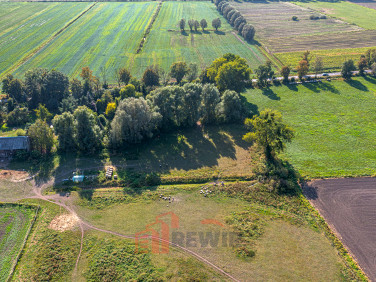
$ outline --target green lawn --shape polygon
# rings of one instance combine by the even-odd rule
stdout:
[[[221,15],[217,11],[214,4],[209,2],[164,2],[151,32],[148,37],[141,54],[135,56],[132,68],[133,73],[140,76],[146,67],[153,64],[158,64],[167,71],[172,63],[181,60],[188,62],[196,62],[201,67],[207,66],[215,59],[229,52],[239,55],[245,58],[253,69],[267,60],[256,46],[238,40],[232,33],[233,29]],[[205,17],[208,24],[207,30],[203,33],[200,28],[198,32],[191,33],[188,26],[188,19],[195,19],[199,21]],[[222,26],[217,34],[213,29],[211,25],[212,19],[221,17]],[[177,25],[181,18],[186,19],[186,32],[182,35]]]
[[[12,23],[12,27],[8,24],[15,20],[14,19],[0,23],[3,30],[0,31],[0,77],[12,68],[12,66],[17,66],[23,58],[32,53],[35,49],[41,45],[62,28],[73,18],[81,13],[84,9],[90,5],[89,3],[39,3],[31,3],[28,5],[24,5],[12,12],[11,13],[16,21]],[[13,3],[0,3],[0,11],[4,7],[8,10]],[[41,12],[38,11],[39,4]]]
[[[376,22],[373,20],[376,16],[376,10],[345,1],[333,2],[309,1],[311,2],[294,2],[294,3],[303,7],[309,8],[328,15],[345,21],[351,24],[354,24],[365,29],[376,29]]]
[[[101,75],[101,67],[106,68],[108,80],[114,81],[113,73],[116,68],[126,65],[132,53],[134,54],[141,39],[144,31],[157,5],[155,2],[146,2],[142,3],[99,3],[43,49],[39,54],[23,65],[17,70],[17,74],[21,75],[29,69],[36,67],[44,67],[50,69],[55,68],[71,76],[78,76],[82,67],[89,66],[97,76]]]
[[[316,57],[320,57],[323,62],[324,72],[335,71],[341,71],[343,63],[347,60],[352,59],[356,64],[359,60],[361,55],[364,55],[369,48],[365,46],[365,48],[336,49],[324,50],[312,50],[310,55],[311,57],[311,65],[313,66]],[[284,65],[288,65],[295,69],[302,58],[303,51],[298,52],[275,53],[275,56],[281,60]]]
[[[357,78],[348,83],[341,81],[326,82],[321,84],[306,84],[298,86],[281,86],[263,90],[249,90],[245,95],[248,101],[257,105],[259,111],[268,108],[279,110],[283,115],[285,121],[295,129],[296,136],[292,143],[287,146],[286,157],[302,175],[313,178],[318,177],[337,177],[348,176],[371,175],[376,172],[376,153],[375,149],[376,115],[375,111],[376,103],[376,79],[367,77],[365,78]]]

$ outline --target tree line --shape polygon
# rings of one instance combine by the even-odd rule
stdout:
[[[243,38],[249,42],[253,41],[254,40],[255,32],[256,32],[254,27],[246,21],[245,17],[237,10],[226,0],[216,0],[215,3],[220,14],[221,14],[226,18],[230,25],[234,27]]]
[[[204,32],[208,25],[206,19],[201,19],[199,23],[199,21],[194,19],[190,19],[189,21],[188,19],[188,25],[190,29],[190,30],[192,33],[194,29],[196,33],[198,30],[201,26],[202,31]],[[178,22],[178,26],[180,30],[182,33],[185,32],[186,22],[187,21],[183,18]],[[215,28],[216,32],[221,26],[221,20],[218,18],[212,20],[212,27]]]
[[[174,82],[164,78],[164,74],[156,65],[146,69],[143,76],[140,80],[133,77],[127,69],[122,68],[117,71],[118,86],[111,88],[94,75],[88,67],[83,68],[79,79],[69,80],[66,75],[56,70],[36,69],[28,71],[22,80],[9,75],[2,80],[2,91],[8,95],[7,102],[2,104],[1,121],[3,130],[6,126],[17,126],[26,128],[26,132],[18,131],[19,135],[29,135],[33,149],[41,154],[51,153],[56,138],[58,151],[94,152],[104,147],[115,149],[138,143],[159,133],[198,125],[238,122],[251,114],[245,100],[239,94],[249,82],[251,70],[244,59],[232,54],[226,54],[216,60],[199,74],[197,65],[178,62],[172,63],[168,76],[174,78]]]

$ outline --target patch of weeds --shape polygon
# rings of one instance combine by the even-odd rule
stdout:
[[[89,263],[88,268],[84,275],[88,281],[160,281],[162,280],[155,266],[153,265],[149,254],[143,253],[136,253],[135,250],[134,245],[122,240],[104,239],[98,240],[93,237],[89,238],[88,251],[88,259]]]
[[[67,273],[73,269],[80,246],[80,240],[72,240],[71,232],[67,231],[62,233],[51,230],[46,230],[44,235],[41,239],[39,246],[34,257],[32,280],[37,281],[48,281],[62,279]]]

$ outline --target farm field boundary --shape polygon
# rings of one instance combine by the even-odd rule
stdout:
[[[14,218],[7,221],[12,224],[14,220],[14,222],[22,224],[28,224],[27,229],[17,228],[20,229],[13,232],[13,229],[19,227],[17,226],[9,230],[9,225],[7,226],[5,225],[6,229],[5,234],[0,234],[0,242],[1,262],[3,266],[0,273],[0,278],[8,282],[11,278],[18,262],[22,255],[22,253],[39,212],[40,207],[37,205],[22,204],[6,203],[0,203],[0,220],[2,219],[1,217],[2,213],[1,209],[9,208],[10,209],[14,208],[33,209],[35,214],[32,216],[29,214],[24,213],[23,217],[31,216],[27,222],[27,219],[22,220],[22,216],[18,219]],[[15,234],[16,231],[17,237],[20,233],[22,235],[22,241],[17,240],[6,236],[9,235]],[[7,275],[4,271],[4,270],[8,264],[9,270]],[[8,248],[9,244],[14,250],[9,250]],[[10,261],[6,257],[11,256]],[[0,221],[0,224],[7,224],[3,222]],[[16,221],[21,219],[21,222]],[[6,239],[6,242],[1,242]],[[26,233],[23,235],[23,231]],[[6,275],[4,278],[3,275]]]
[[[313,206],[317,208],[319,212],[333,228],[343,243],[353,255],[359,264],[372,281],[376,279],[376,267],[374,260],[376,253],[376,242],[370,234],[374,234],[376,230],[375,222],[376,218],[374,211],[376,207],[376,192],[375,188],[376,182],[376,178],[371,177],[351,178],[331,179],[313,180],[304,187],[304,193]]]
[[[97,4],[93,2],[93,4],[69,22],[62,28],[36,48],[30,53],[19,61],[10,69],[5,73],[12,73],[18,68],[29,60],[33,57],[38,54],[39,50],[40,51],[51,42],[60,34],[66,30],[70,26],[85,14]]]
[[[323,62],[323,71],[328,72],[336,71],[340,71],[344,62],[347,60],[352,59],[355,63],[360,59],[361,55],[364,55],[368,49],[370,49],[373,47],[365,47],[361,48],[340,49],[318,50],[314,50],[310,52],[311,61],[314,61],[316,57],[320,57]],[[297,52],[275,53],[274,55],[285,65],[290,65],[293,69],[297,66],[302,57],[303,51],[299,51]]]
[[[39,53],[14,71],[17,76],[22,76],[27,70],[39,67],[50,69],[53,67],[71,77],[76,77],[80,74],[82,67],[89,66],[95,76],[102,76],[102,68],[106,73],[109,84],[116,81],[114,76],[115,70],[121,67],[127,67],[130,63],[130,58],[134,55],[157,6],[157,2],[118,2],[116,3],[99,3],[42,49]]]

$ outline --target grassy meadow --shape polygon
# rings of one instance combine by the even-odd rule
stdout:
[[[321,50],[312,50],[310,55],[311,59],[311,65],[315,61],[316,57],[321,57],[323,64],[323,72],[341,71],[343,63],[347,60],[352,59],[356,64],[362,55],[364,55],[369,48],[367,46],[362,48],[339,49]],[[275,56],[285,65],[290,66],[295,69],[299,62],[302,58],[303,51],[297,52],[276,53]]]
[[[265,57],[256,45],[249,44],[236,38],[232,33],[233,29],[221,15],[217,11],[214,4],[210,2],[193,1],[183,2],[172,2],[168,1],[163,3],[162,7],[143,48],[141,54],[134,56],[132,64],[132,70],[136,75],[141,76],[146,67],[153,64],[157,64],[167,71],[172,63],[180,60],[182,61],[198,63],[200,68],[207,66],[215,59],[226,53],[234,53],[246,59],[251,67],[253,69],[266,61]],[[207,28],[204,32],[200,29],[196,32],[190,32],[188,25],[188,19],[195,19],[199,21],[204,18],[208,24]],[[212,20],[221,17],[222,26],[217,33],[211,25]],[[186,31],[182,34],[179,30],[178,23],[183,17],[186,21]]]
[[[97,76],[101,76],[101,67],[106,69],[108,79],[114,82],[114,70],[127,64],[136,50],[148,23],[157,5],[155,2],[144,2],[142,3],[98,3],[87,13],[79,19],[64,32],[39,52],[39,54],[20,67],[16,73],[20,75],[30,69],[35,67],[54,68],[59,70],[72,77],[77,77],[81,71],[82,67],[89,66]]]
[[[31,3],[28,5],[23,5],[14,16],[18,23],[11,28],[6,26],[8,21],[2,22],[2,28],[6,28],[0,32],[0,78],[7,72],[12,72],[13,68],[22,63],[22,59],[31,54],[54,34],[64,27],[71,19],[78,15],[91,5],[88,3],[42,3],[39,12],[35,6],[39,6],[39,3]],[[0,11],[4,5],[5,8],[8,4],[12,5],[14,3],[0,3]],[[27,17],[30,4],[30,9],[35,13]]]
[[[199,244],[187,248],[202,256],[231,274],[238,279],[247,280],[251,276],[256,280],[299,280],[304,279],[313,280],[340,281],[343,274],[343,265],[335,250],[322,232],[321,226],[307,224],[306,218],[312,220],[310,213],[306,213],[303,203],[297,197],[281,196],[274,196],[251,183],[238,184],[252,187],[246,200],[242,199],[241,194],[236,197],[230,197],[212,185],[206,185],[215,192],[206,198],[198,192],[205,185],[187,185],[159,186],[156,190],[143,192],[141,195],[135,196],[133,201],[117,202],[110,200],[123,194],[122,189],[96,189],[93,194],[91,200],[81,199],[74,193],[79,215],[98,227],[128,235],[132,235],[144,229],[146,224],[152,223],[157,215],[171,211],[179,217],[179,227],[175,230],[183,233],[190,232],[234,232],[238,234],[241,246],[231,247],[221,245],[215,248],[203,247]],[[203,219],[213,219],[223,223],[223,227],[201,224]],[[253,250],[254,254],[250,257],[244,257],[237,251],[244,248]],[[174,202],[169,203],[158,198],[160,193],[174,197]],[[153,254],[157,262],[165,259],[165,255]],[[176,254],[173,247],[170,254],[173,258]],[[232,183],[226,183],[225,191]],[[299,213],[297,217],[293,212]],[[90,201],[94,204],[88,205]],[[128,216],[117,216],[126,214]]]
[[[334,177],[372,175],[376,170],[376,158],[374,133],[376,129],[375,121],[376,91],[376,79],[369,77],[365,78],[356,78],[349,82],[336,81],[317,84],[309,83],[297,86],[287,86],[273,87],[263,90],[249,90],[244,94],[248,101],[257,105],[259,111],[268,108],[279,110],[283,115],[284,120],[297,131],[293,142],[287,146],[286,157],[302,175],[312,178],[319,177]]]
[[[26,237],[31,226],[32,220],[35,215],[35,209],[24,206],[13,205],[9,204],[0,204],[0,275],[0,281],[7,281],[11,274],[19,254],[22,250]]]
[[[318,12],[326,14],[332,17],[337,18],[346,22],[350,24],[358,26],[365,29],[376,29],[376,23],[371,19],[375,18],[376,14],[376,10],[358,5],[357,4],[345,1],[332,2],[322,1],[312,1],[308,2],[294,2],[300,6],[318,11]]]

